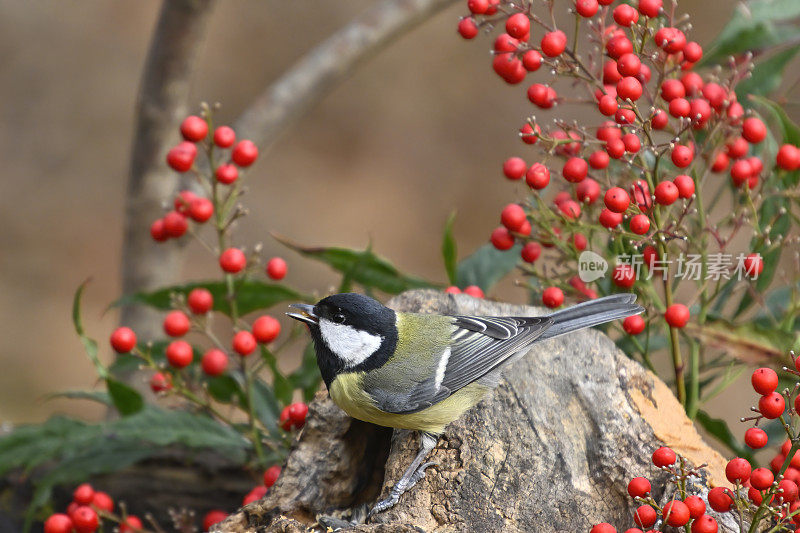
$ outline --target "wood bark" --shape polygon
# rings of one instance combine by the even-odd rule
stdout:
[[[664,491],[666,473],[653,468],[650,458],[654,449],[668,444],[694,465],[708,463],[706,479],[698,480],[698,486],[724,482],[724,458],[703,441],[666,384],[624,355],[608,337],[597,330],[587,330],[534,344],[525,356],[506,369],[504,381],[491,396],[449,427],[429,459],[439,462],[418,485],[402,496],[397,506],[347,530],[361,532],[418,531],[435,532],[468,531],[538,532],[587,531],[602,520],[616,525],[621,532],[635,525],[631,518],[637,505],[626,493],[629,479],[642,475],[651,480],[657,501],[670,497]],[[325,393],[319,393],[310,407],[308,423],[296,441],[279,480],[263,500],[244,507],[215,529],[227,532],[300,532],[315,524],[320,515],[356,517],[380,496],[385,496],[415,454],[419,439],[409,432],[395,432],[353,420],[336,407]],[[500,315],[539,315],[543,309],[505,304],[429,291],[412,291],[393,299],[389,304],[397,310],[451,314]],[[738,531],[728,517],[718,517],[721,531]]]

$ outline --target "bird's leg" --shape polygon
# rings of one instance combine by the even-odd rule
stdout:
[[[422,432],[420,446],[419,450],[416,456],[404,473],[400,480],[393,487],[388,498],[380,501],[373,507],[369,514],[370,516],[390,508],[398,502],[400,496],[422,479],[425,475],[425,469],[436,463],[433,462],[423,463],[428,454],[434,449],[438,440],[438,435]]]

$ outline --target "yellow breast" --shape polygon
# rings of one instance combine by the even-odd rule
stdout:
[[[331,384],[330,394],[335,403],[352,417],[382,426],[423,431],[438,434],[442,433],[446,425],[460,417],[464,412],[478,403],[488,391],[488,387],[475,383],[469,384],[444,400],[425,409],[414,413],[402,414],[384,412],[376,407],[372,398],[363,391],[362,383],[364,372],[340,373]]]

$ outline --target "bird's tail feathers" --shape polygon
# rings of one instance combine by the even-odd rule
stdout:
[[[642,313],[644,308],[636,304],[636,294],[622,293],[588,301],[549,315],[554,324],[544,332],[540,339],[547,339],[568,333],[577,330],[594,326],[615,320]]]

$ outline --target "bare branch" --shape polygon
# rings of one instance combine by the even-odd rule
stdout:
[[[178,141],[177,124],[186,113],[190,82],[211,11],[212,0],[164,0],[145,64],[136,109],[136,120],[127,191],[125,233],[123,247],[122,284],[124,294],[162,286],[176,281],[180,268],[180,251],[174,246],[155,246],[149,235],[149,223],[162,214],[161,203],[175,192],[178,177],[164,164],[167,147]],[[152,338],[157,323],[146,309],[132,306],[123,309],[122,321],[137,331],[144,339]]]
[[[325,94],[346,78],[360,64],[377,53],[394,40],[448,5],[455,0],[386,0],[365,12],[310,52],[293,66],[285,75],[265,90],[237,120],[235,127],[240,136],[249,138],[264,149],[269,147],[285,129],[287,125],[307,112]]]

